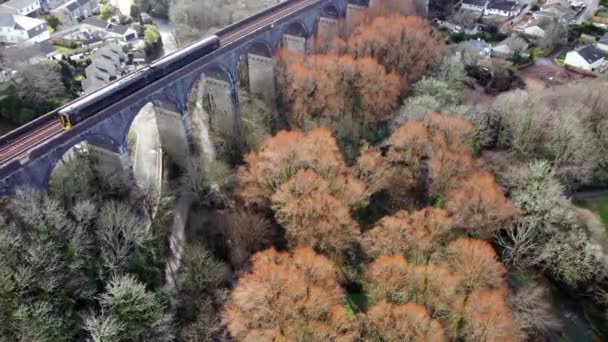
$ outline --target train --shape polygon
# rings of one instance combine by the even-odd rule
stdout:
[[[220,39],[217,35],[213,35],[168,55],[137,71],[125,77],[115,81],[104,87],[69,104],[58,111],[59,121],[64,129],[68,130],[73,126],[112,104],[121,100],[139,90],[149,85],[167,75],[214,51],[220,47]]]

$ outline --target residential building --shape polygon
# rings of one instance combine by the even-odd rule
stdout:
[[[540,8],[540,10],[533,13],[533,18],[539,19],[545,17],[552,18],[556,18],[565,22],[573,22],[576,18],[578,12],[568,6],[557,3],[553,3],[544,6]]]
[[[44,41],[50,38],[50,35],[47,29],[47,25],[45,21],[20,15],[0,14],[0,43],[16,44],[18,43],[26,45]]]
[[[469,10],[478,11],[483,13],[486,9],[488,2],[488,0],[463,0],[461,7],[463,9]]]
[[[567,53],[565,60],[565,64],[572,67],[588,71],[596,71],[603,64],[604,60],[604,55],[602,51],[597,48],[593,45],[585,45]]]
[[[529,48],[529,42],[523,37],[517,34],[513,34],[493,47],[492,52],[492,56],[500,58],[509,58],[513,56],[517,51],[525,55],[525,51]]]
[[[90,93],[102,87],[106,84],[118,78],[120,78],[127,59],[126,56],[119,45],[115,43],[111,43],[97,50],[91,57],[92,63],[85,69],[86,79],[82,82],[84,93]]]
[[[6,12],[12,12],[12,14],[17,14],[25,16],[35,13],[39,12],[41,8],[41,4],[40,0],[11,0],[4,3],[0,6],[10,10]]]
[[[71,0],[56,8],[51,11],[51,13],[59,18],[63,25],[70,26],[74,25],[86,18],[90,17],[99,12],[99,0]]]
[[[493,15],[509,17],[513,17],[517,15],[521,11],[522,7],[518,3],[513,1],[494,0],[489,2],[486,8],[485,15]]]
[[[466,45],[469,51],[473,52],[477,54],[482,57],[487,57],[491,56],[492,52],[492,45],[484,40],[479,40],[481,39],[475,40],[471,39],[466,42]]]
[[[97,18],[88,18],[81,22],[81,32],[86,32],[90,34],[103,34],[105,38],[114,37],[126,42],[137,38],[137,31],[127,26],[111,23],[101,20]]]
[[[596,47],[604,53],[608,53],[608,33],[606,33],[600,38],[596,45]]]

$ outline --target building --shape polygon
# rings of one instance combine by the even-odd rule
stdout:
[[[555,18],[565,22],[574,22],[577,16],[578,12],[568,6],[563,5],[558,3],[554,3],[543,6],[540,10],[533,13],[533,17],[536,19],[545,18]]]
[[[461,7],[463,9],[469,10],[478,11],[483,13],[486,9],[488,2],[488,0],[463,0]]]
[[[513,34],[493,47],[492,56],[500,58],[511,58],[516,52],[520,52],[524,55],[529,46],[529,42],[524,38],[517,34]]]
[[[522,7],[516,2],[510,1],[494,0],[489,2],[486,8],[485,15],[494,15],[508,17],[513,17],[520,13]]]
[[[604,53],[608,53],[608,33],[606,33],[600,38],[596,45],[596,47]]]
[[[41,4],[40,0],[9,0],[0,6],[9,10],[4,13],[16,14],[26,16],[34,13],[38,13],[41,9]]]
[[[108,83],[121,77],[125,64],[127,60],[126,56],[119,45],[115,43],[111,43],[97,50],[91,57],[92,62],[85,70],[86,78],[82,83],[83,89],[85,93],[90,93],[102,87]]]
[[[604,60],[604,55],[602,51],[601,51],[593,45],[585,45],[567,53],[565,60],[565,64],[572,67],[588,71],[596,71],[603,64]]]
[[[0,14],[0,42],[11,44],[22,44],[26,45],[44,41],[49,39],[50,35],[45,21],[20,15]]]
[[[466,42],[466,46],[468,50],[472,52],[477,54],[482,57],[487,57],[491,56],[492,52],[492,45],[489,43],[485,41],[481,40],[475,40],[471,39]]]
[[[138,38],[137,33],[135,30],[127,26],[111,23],[95,18],[88,18],[82,22],[80,31],[85,32],[92,35],[102,35],[106,38],[116,38],[121,40],[125,42]]]
[[[59,19],[63,25],[68,26],[76,25],[79,22],[94,15],[94,14],[99,13],[99,4],[98,0],[71,0],[56,8],[51,11],[51,15],[52,14],[59,18]]]

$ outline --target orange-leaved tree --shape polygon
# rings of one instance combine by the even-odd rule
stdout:
[[[358,333],[358,323],[355,317],[346,313],[342,302],[344,294],[338,283],[333,265],[327,258],[316,254],[311,248],[296,248],[290,253],[269,249],[255,254],[252,259],[253,263],[251,272],[241,277],[235,287],[223,312],[223,319],[234,341],[286,341],[301,340],[328,341],[354,341]]]
[[[318,250],[331,255],[340,250],[350,242],[358,239],[360,230],[357,222],[352,219],[349,208],[343,201],[332,195],[331,184],[311,169],[301,169],[285,183],[281,184],[271,198],[273,211],[278,222],[285,228],[288,241],[293,245],[300,245],[311,246]]]
[[[345,161],[338,145],[330,130],[325,128],[317,128],[305,133],[300,131],[280,131],[275,136],[267,138],[261,145],[258,151],[249,152],[245,157],[245,163],[238,169],[239,194],[247,204],[255,204],[267,207],[270,203],[270,198],[279,186],[291,178],[299,169],[310,168],[329,183],[332,195],[341,200],[350,207],[355,207],[365,202],[365,184],[352,175],[348,166]]]
[[[469,292],[478,288],[504,288],[506,284],[505,276],[506,270],[503,264],[497,260],[497,256],[493,247],[487,242],[482,240],[466,238],[460,238],[450,242],[446,247],[447,255],[447,262],[453,271],[462,275],[465,291]]]
[[[419,341],[438,342],[447,341],[442,324],[437,320],[432,318],[424,306],[416,303],[410,303],[395,305],[383,300],[372,306],[368,311],[365,317],[364,327],[365,335],[371,341]]]
[[[428,262],[432,252],[441,244],[443,238],[451,228],[453,222],[445,209],[428,207],[423,209],[409,213],[408,211],[402,210],[393,215],[384,217],[378,222],[374,228],[365,232],[362,239],[362,246],[367,253],[372,256],[377,256],[383,254],[390,254],[406,252],[412,260],[418,263],[424,263]]]
[[[506,198],[502,190],[495,180],[494,176],[488,172],[484,171],[477,171],[462,181],[448,193],[446,207],[451,214],[454,215],[457,224],[463,226],[477,237],[484,238],[489,238],[497,231],[507,226],[517,216],[517,211],[509,199]]]
[[[505,291],[494,289],[479,289],[474,291],[468,297],[464,306],[460,309],[463,316],[464,327],[459,334],[469,341],[483,341],[512,342],[519,341],[520,331],[518,326],[512,316],[508,305],[505,298]]]
[[[386,299],[394,303],[406,303],[409,299],[409,291],[411,279],[408,276],[409,266],[405,258],[401,255],[393,255],[389,256],[385,255],[376,258],[368,267],[364,276],[364,286],[368,296],[373,301],[377,301]]]
[[[371,57],[380,62],[388,72],[395,72],[401,76],[401,88],[404,93],[410,85],[421,77],[439,62],[441,55],[442,45],[434,29],[426,19],[415,16],[404,16],[397,13],[389,16],[376,18],[368,24],[358,26],[348,39],[348,52],[357,59]]]
[[[306,60],[285,51],[281,51],[277,77],[282,91],[281,98],[289,109],[288,121],[292,128],[308,129],[325,125],[333,127],[338,123],[348,120],[362,124],[388,120],[391,116],[398,103],[399,89],[399,77],[393,73],[387,73],[384,67],[371,58],[364,58],[356,59],[347,55],[340,56],[335,54],[307,56]]]

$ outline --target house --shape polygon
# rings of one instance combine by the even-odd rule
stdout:
[[[593,45],[585,45],[567,53],[565,60],[565,64],[572,67],[589,71],[595,71],[603,64],[604,60],[604,54],[597,48]]]
[[[463,0],[461,7],[463,9],[469,10],[478,11],[483,13],[486,9],[488,2],[488,0]]]
[[[35,13],[39,12],[41,9],[41,4],[40,0],[9,0],[0,6],[10,10],[6,12],[13,12],[10,14],[16,14],[26,16]]]
[[[95,14],[99,12],[99,4],[98,0],[71,0],[56,8],[51,11],[51,15],[52,14],[59,18],[63,25],[70,26],[77,24],[78,22]]]
[[[7,47],[2,51],[3,54],[7,59],[12,61],[11,65],[25,65],[36,64],[49,59],[55,55],[56,51],[55,47],[49,39],[41,42],[25,46],[18,45]]]
[[[47,25],[45,21],[20,15],[4,14],[0,14],[0,42],[4,43],[15,44],[19,43],[26,45],[50,39],[50,35],[47,29]]]
[[[81,22],[81,32],[86,32],[90,34],[102,34],[106,38],[110,37],[114,37],[126,42],[133,39],[137,39],[137,32],[133,29],[127,26],[111,23],[95,18],[88,18]]]
[[[557,3],[553,3],[541,7],[540,10],[533,13],[533,16],[536,20],[544,17],[551,18],[556,18],[563,21],[568,22],[573,22],[576,18],[578,12],[568,6]]]
[[[136,30],[127,26],[113,23],[109,23],[106,28],[106,32],[110,33],[111,36],[115,36],[126,42],[138,38]]]
[[[124,68],[127,57],[124,53],[119,45],[115,43],[111,43],[97,50],[91,57],[92,63],[85,69],[86,79],[82,81],[83,90],[87,93],[93,92],[108,83],[120,77]]]
[[[529,42],[524,38],[516,34],[514,34],[499,43],[493,48],[492,52],[492,56],[500,58],[509,58],[513,56],[517,52],[522,53],[527,50],[529,46]]]
[[[606,33],[600,38],[596,45],[596,47],[604,53],[608,53],[608,33]]]
[[[472,52],[478,54],[478,55],[483,57],[487,57],[491,56],[492,52],[492,46],[491,44],[479,39],[475,40],[471,39],[466,42],[467,49]]]
[[[495,15],[499,16],[512,17],[516,16],[520,12],[522,8],[517,2],[509,1],[497,0],[493,0],[488,3],[485,13],[487,15]]]

